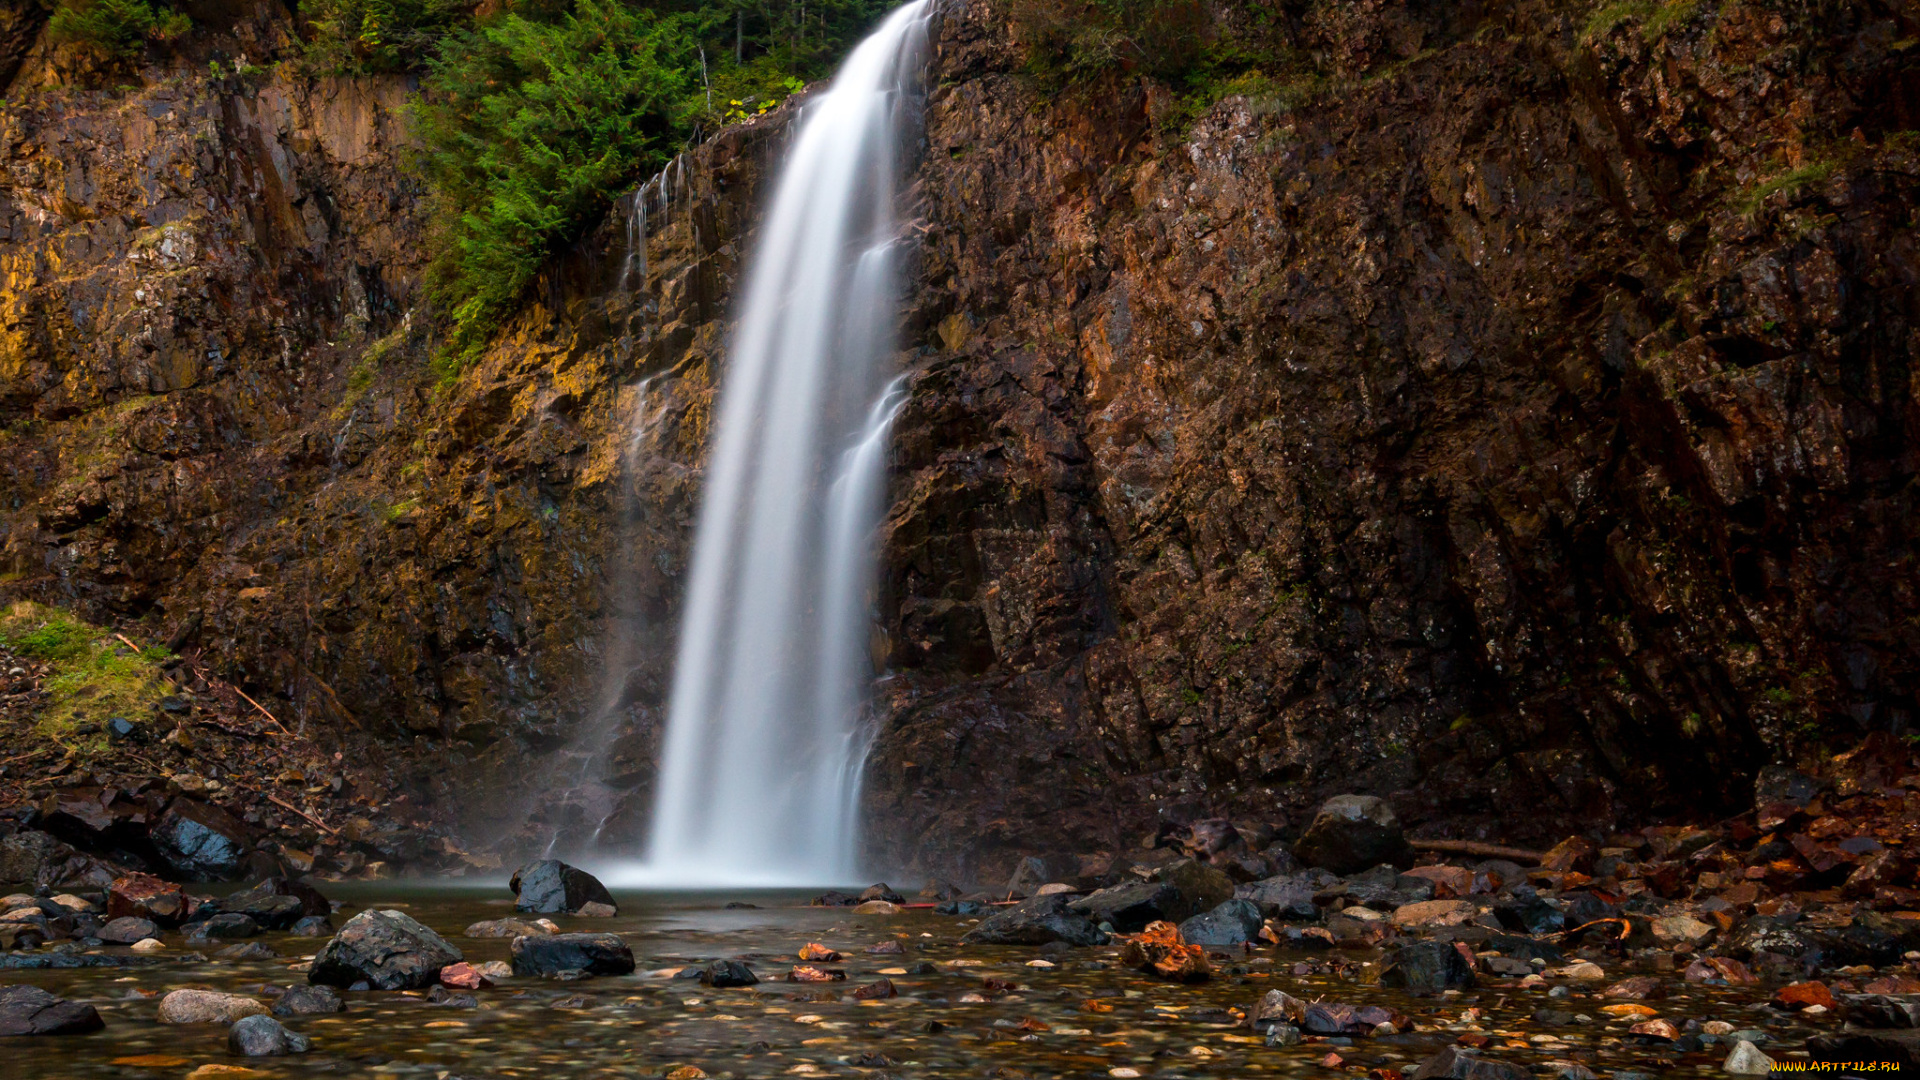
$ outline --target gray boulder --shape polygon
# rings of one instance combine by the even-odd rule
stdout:
[[[623,975],[633,973],[636,965],[631,949],[619,936],[609,933],[528,935],[514,938],[511,945],[511,964],[516,977],[557,975],[566,972],[577,972],[589,975]]]
[[[602,883],[586,872],[559,861],[548,859],[527,864],[513,875],[510,885],[517,898],[515,909],[521,912],[544,914],[576,914],[589,903],[604,904],[618,911],[614,899]]]
[[[353,917],[318,953],[309,972],[309,983],[346,988],[361,980],[380,990],[422,989],[435,984],[441,968],[464,959],[462,953],[431,930],[398,910],[366,910]]]
[[[1227,901],[1204,913],[1193,917],[1179,924],[1180,934],[1187,943],[1208,946],[1224,946],[1239,945],[1254,940],[1264,921],[1259,907],[1249,900],[1234,899]]]
[[[62,999],[38,987],[22,985],[0,987],[0,1036],[31,1036],[81,1034],[99,1030],[105,1025],[93,1006]]]
[[[962,937],[964,942],[979,944],[1011,944],[1040,945],[1060,940],[1068,945],[1085,946],[1102,944],[1107,938],[1088,916],[1072,909],[1065,894],[1050,894],[1036,897],[992,914]]]
[[[290,1031],[270,1016],[255,1015],[246,1017],[234,1023],[228,1033],[228,1049],[233,1055],[249,1057],[282,1056],[309,1052],[312,1040],[303,1035]]]
[[[1382,863],[1398,863],[1406,858],[1408,850],[1400,824],[1391,807],[1383,800],[1373,796],[1341,795],[1328,800],[1320,807],[1308,828],[1294,848],[1294,854],[1304,865],[1321,867],[1342,875],[1355,874]]]

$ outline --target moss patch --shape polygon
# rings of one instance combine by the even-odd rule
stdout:
[[[136,651],[102,628],[80,621],[64,611],[25,601],[15,603],[0,619],[0,641],[18,655],[49,665],[42,687],[49,694],[36,720],[34,732],[88,756],[105,750],[106,736],[99,729],[111,718],[123,717],[140,723],[171,689],[159,666],[170,656],[164,648],[154,647]],[[87,735],[78,732],[89,723],[97,728]]]

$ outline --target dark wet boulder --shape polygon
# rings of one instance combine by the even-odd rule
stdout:
[[[331,934],[334,930],[334,926],[329,918],[322,916],[304,916],[298,920],[289,928],[289,932],[295,936],[308,937],[316,937]]]
[[[1313,900],[1314,895],[1326,886],[1321,873],[1293,874],[1273,877],[1239,886],[1235,891],[1235,898],[1252,901],[1265,917],[1296,921],[1318,919],[1319,911]]]
[[[1430,901],[1434,895],[1433,882],[1427,878],[1401,874],[1393,865],[1381,864],[1347,878],[1344,883],[1347,899],[1376,910],[1389,910],[1409,904]]]
[[[141,940],[158,937],[160,932],[155,923],[147,919],[130,916],[124,916],[110,920],[96,934],[106,944],[129,945]]]
[[[1324,802],[1293,849],[1294,855],[1305,865],[1322,867],[1338,874],[1355,874],[1382,863],[1401,863],[1410,854],[1400,824],[1393,810],[1384,800],[1372,796],[1340,795]]]
[[[960,916],[967,917],[979,915],[988,910],[988,905],[979,901],[954,899],[945,901],[938,904],[933,908],[935,914],[947,916]]]
[[[214,959],[226,961],[246,961],[275,959],[278,955],[270,946],[258,941],[248,941],[218,949],[212,954]]]
[[[270,877],[241,892],[230,895],[221,902],[222,911],[247,915],[262,927],[276,931],[290,928],[303,917],[315,916],[324,917],[331,915],[332,904],[313,886],[284,877]]]
[[[742,962],[730,960],[715,960],[699,971],[698,978],[701,983],[714,988],[734,988],[755,985],[760,981],[750,967]]]
[[[1492,911],[1500,923],[1509,930],[1531,935],[1541,935],[1558,932],[1568,927],[1567,919],[1560,906],[1540,897],[1532,887],[1523,885],[1514,889],[1510,896],[1495,903]]]
[[[1863,912],[1854,916],[1848,926],[1830,932],[1838,951],[1848,957],[1848,962],[1884,967],[1899,963],[1906,952],[1920,950],[1920,929],[1907,920],[1895,919],[1876,912]]]
[[[282,1056],[309,1052],[312,1041],[305,1036],[288,1030],[271,1016],[255,1015],[243,1018],[232,1025],[228,1033],[228,1049],[233,1055],[249,1057]]]
[[[1212,909],[1233,898],[1237,883],[1217,867],[1191,860],[1179,860],[1160,870],[1157,881],[1174,886],[1178,897],[1170,904],[1166,917],[1170,921],[1179,922]]]
[[[636,966],[631,949],[618,935],[607,933],[571,933],[567,934],[530,935],[514,938],[511,947],[511,961],[514,976],[547,976],[573,972],[596,976],[632,974]]]
[[[20,829],[0,836],[0,881],[32,884],[37,886],[102,888],[129,871],[85,854],[46,832],[30,829]]]
[[[435,984],[441,968],[464,959],[460,951],[431,930],[398,910],[366,910],[353,917],[325,944],[316,957],[308,976],[311,983],[346,988],[363,981],[373,988],[383,990],[421,989]]]
[[[1264,920],[1258,906],[1248,900],[1232,899],[1221,904],[1209,911],[1195,916],[1179,924],[1180,935],[1187,943],[1215,947],[1239,945],[1254,940]]]
[[[191,904],[180,887],[148,874],[134,872],[115,879],[107,888],[107,914],[110,919],[126,916],[145,919],[163,927],[177,927],[187,920],[192,910]]]
[[[1762,955],[1785,957],[1808,969],[1831,967],[1853,962],[1853,951],[1820,930],[1798,925],[1792,919],[1767,916],[1755,916],[1737,928],[1720,946],[1726,953],[1738,959],[1751,961]]]
[[[191,924],[191,937],[199,939],[236,939],[253,937],[260,933],[260,926],[249,916],[236,913],[222,913],[205,920]]]
[[[1140,931],[1150,922],[1175,920],[1174,913],[1182,908],[1179,890],[1168,882],[1135,882],[1106,888],[1069,902],[1069,909],[1098,923],[1109,923],[1117,932],[1132,933]]]
[[[1755,805],[1759,807],[1782,803],[1798,806],[1805,806],[1826,786],[1824,782],[1817,780],[1786,765],[1775,764],[1762,767],[1755,776]]]
[[[1905,1075],[1920,1069],[1920,1031],[1863,1031],[1816,1035],[1808,1041],[1806,1047],[1811,1061],[1820,1063],[1869,1062],[1879,1063],[1875,1075]],[[1832,1075],[1849,1075],[1836,1069],[1831,1069]]]
[[[1448,1046],[1424,1062],[1409,1076],[1407,1080],[1531,1080],[1531,1075],[1526,1068],[1510,1062],[1485,1058],[1465,1047]]]
[[[810,906],[825,907],[854,906],[862,902],[858,896],[834,890],[830,890],[825,893],[815,897],[810,902]]]
[[[1476,984],[1474,974],[1467,960],[1453,944],[1437,941],[1423,941],[1401,945],[1389,950],[1380,963],[1376,980],[1383,986],[1423,992],[1437,992],[1448,989],[1471,987]]]
[[[895,904],[904,904],[906,901],[904,896],[894,890],[885,883],[877,883],[865,890],[859,895],[858,900],[863,903],[877,900]]]
[[[1844,997],[1842,1017],[1850,1026],[1865,1029],[1909,1029],[1920,1028],[1920,1002],[1883,995],[1852,995]]]
[[[527,864],[514,874],[509,884],[516,895],[515,911],[540,914],[576,914],[589,904],[603,904],[617,910],[617,905],[605,886],[590,874],[557,860],[546,859]]]
[[[1036,897],[997,911],[964,935],[962,940],[969,943],[1040,945],[1055,941],[1084,946],[1102,944],[1107,938],[1088,916],[1072,909],[1065,894],[1050,894]]]
[[[239,875],[245,866],[250,841],[247,829],[225,811],[190,799],[178,798],[172,803],[148,831],[148,839],[173,872],[185,880],[227,880]]]
[[[1381,1024],[1392,1022],[1394,1014],[1388,1009],[1377,1006],[1359,1006],[1330,1002],[1316,1002],[1306,1005],[1300,1026],[1301,1030],[1309,1034],[1325,1036],[1344,1036],[1369,1035]]]
[[[16,985],[0,987],[0,1036],[29,1036],[83,1034],[101,1029],[105,1025],[94,1006],[62,999],[38,987]]]

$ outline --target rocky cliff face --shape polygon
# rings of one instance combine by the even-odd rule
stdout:
[[[900,867],[990,874],[1014,854],[1129,847],[1164,821],[1220,814],[1279,823],[1334,789],[1380,793],[1426,831],[1529,840],[1605,822],[1736,805],[1755,767],[1878,729],[1906,733],[1914,707],[1908,367],[1917,271],[1911,225],[1920,155],[1911,9],[1830,3],[1658,7],[1307,5],[1290,14],[1299,65],[1201,110],[1140,79],[1044,95],[1024,77],[1000,16],[979,0],[951,5],[936,27],[903,364],[915,373],[896,441],[875,652],[884,668],[866,799],[875,858]],[[533,788],[606,780],[534,805],[532,831],[641,828],[728,296],[784,115],[731,129],[693,155],[673,207],[649,213],[645,264],[629,261],[628,205],[554,267],[526,312],[477,367],[443,386],[425,369],[418,194],[399,166],[403,82],[312,82],[287,72],[209,79],[202,59],[127,90],[14,92],[0,120],[5,542],[10,591],[142,626],[494,834],[520,826]],[[45,86],[47,66],[28,58],[18,79]]]
[[[1167,819],[1217,813],[1275,821],[1338,789],[1373,791],[1430,829],[1537,839],[1614,820],[1744,806],[1755,767],[1874,729],[1907,732],[1914,712],[1912,357],[1916,148],[1912,9],[1872,5],[1743,3],[1588,10],[1565,4],[1419,5],[1309,6],[1293,28],[1309,69],[1219,103],[1187,126],[1164,89],[1121,81],[1061,98],[1035,94],[990,16],[971,4],[943,31],[924,176],[927,232],[914,316],[935,349],[901,423],[882,612],[895,678],[884,684],[887,722],[869,781],[888,852],[932,865],[1010,848],[1117,849]]]

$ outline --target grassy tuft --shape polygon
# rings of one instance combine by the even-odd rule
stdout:
[[[80,621],[65,612],[27,601],[16,602],[0,619],[0,642],[22,656],[47,663],[51,669],[42,686],[49,695],[34,727],[38,734],[90,755],[105,750],[105,734],[77,735],[77,730],[85,724],[102,725],[114,716],[141,722],[170,690],[160,666],[171,656],[164,648],[130,649],[105,629]]]
[[[1778,193],[1784,193],[1791,197],[1803,187],[1824,181],[1838,169],[1840,162],[1831,158],[1805,164],[1788,172],[1753,186],[1739,198],[1736,207],[1743,216],[1752,217],[1758,213],[1768,198]]]
[[[147,40],[169,41],[186,34],[191,24],[186,15],[167,7],[157,7],[144,0],[61,0],[48,20],[46,33],[52,42],[81,44],[109,58],[130,58],[138,55]]]

